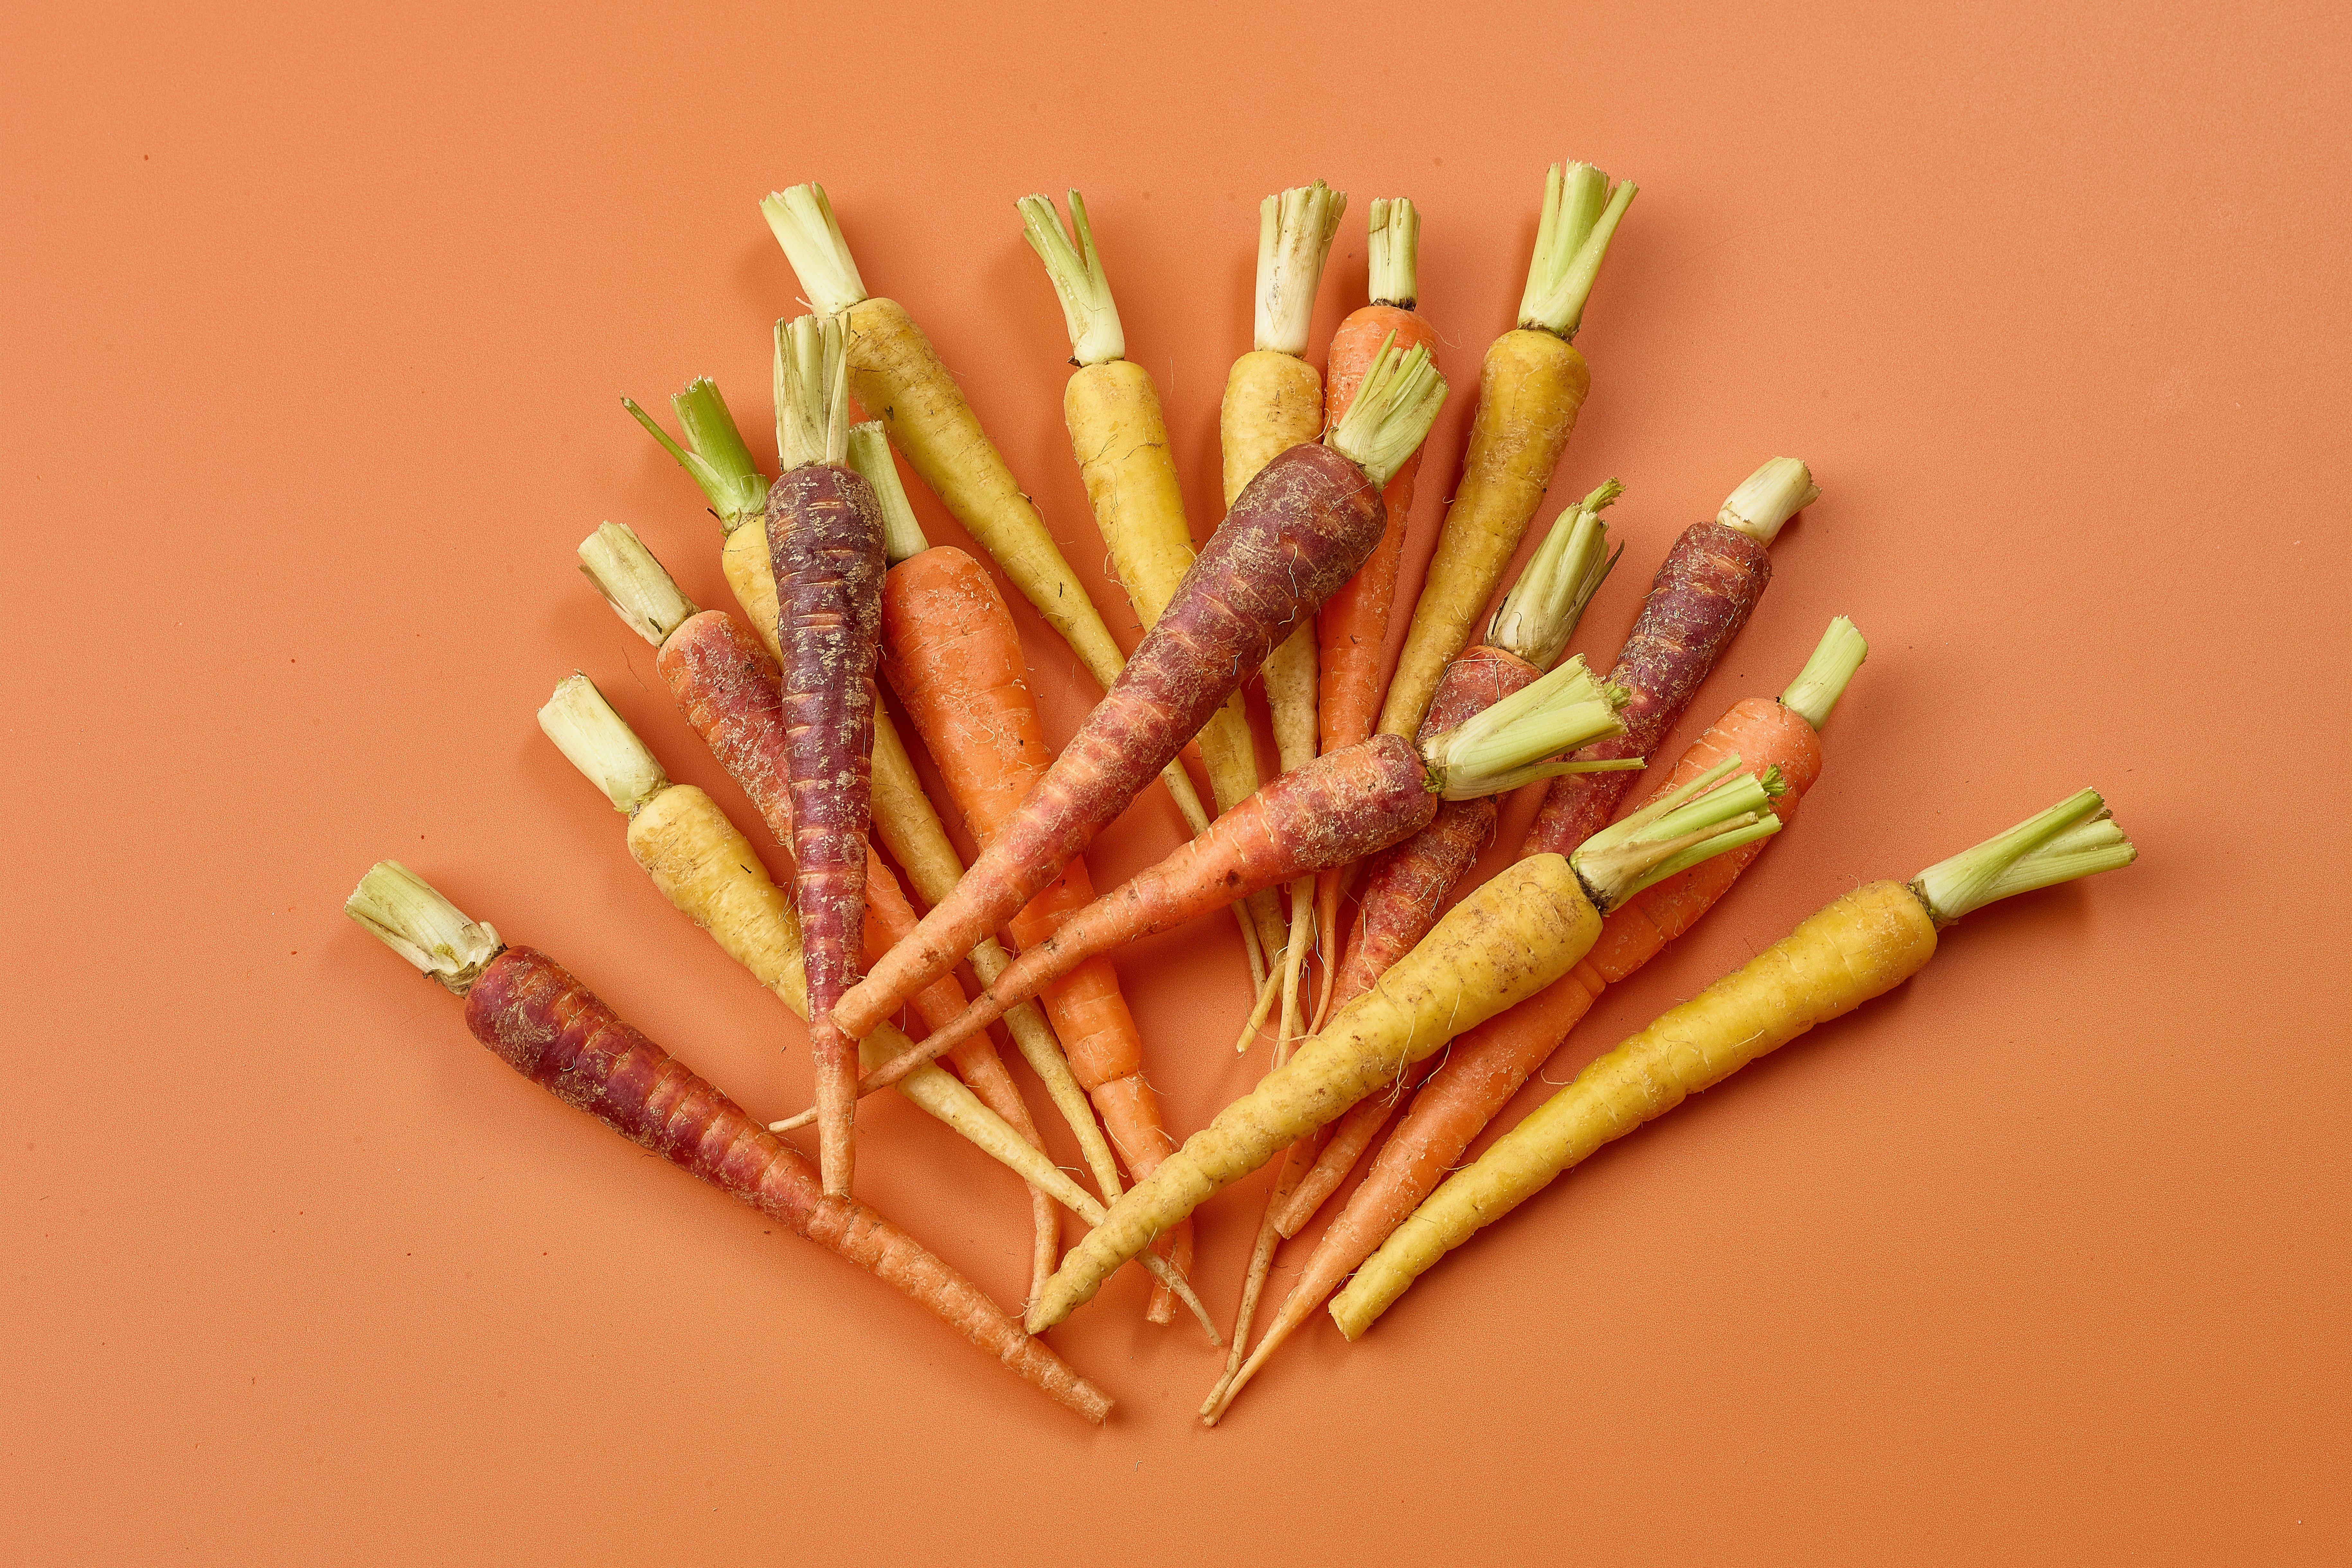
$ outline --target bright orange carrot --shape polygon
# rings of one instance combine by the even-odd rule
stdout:
[[[936,762],[973,837],[986,846],[1045,774],[1053,758],[1031,693],[1015,624],[987,571],[963,552],[945,547],[908,551],[914,542],[895,531],[887,546],[894,559],[883,589],[882,654],[885,675]],[[1132,1174],[1145,1176],[1177,1145],[1163,1122],[1156,1096],[1142,1075],[1141,1038],[1108,960],[1097,957],[1045,989],[1040,998],[1077,1076]],[[1046,942],[1064,920],[1093,900],[1084,858],[1073,857],[1058,879],[1009,920],[1007,930],[1025,951]],[[1180,1274],[1190,1267],[1190,1228],[1172,1237],[1166,1256]],[[1155,1288],[1152,1311],[1160,1319],[1161,1290]]]
[[[1384,644],[1422,453],[1415,451],[1383,489],[1389,525],[1365,564],[1327,602],[1318,618],[1319,668],[1318,690],[1320,750],[1328,753],[1366,740],[1372,732],[1384,690]],[[1369,302],[1345,319],[1328,346],[1324,420],[1333,424],[1345,415],[1381,345],[1391,333],[1401,346],[1436,350],[1436,329],[1416,311],[1418,213],[1407,198],[1376,198],[1370,205],[1368,226]],[[1316,1007],[1315,1028],[1328,1010],[1340,943],[1338,908],[1347,868],[1324,871],[1317,881],[1317,931],[1324,947],[1322,992]]]
[[[1259,1345],[1202,1414],[1213,1423],[1265,1362],[1437,1186],[1471,1142],[1598,999],[1605,986],[1625,979],[1706,913],[1770,841],[1761,838],[1696,865],[1647,889],[1603,921],[1600,935],[1584,959],[1546,990],[1458,1037],[1412,1102],[1412,1108],[1341,1214],[1327,1230]],[[1744,699],[1686,751],[1652,801],[1733,759],[1759,780],[1777,773],[1782,788],[1772,807],[1785,827],[1821,770],[1819,730],[1868,650],[1849,620],[1834,620],[1811,659],[1780,700]],[[1402,1094],[1360,1100],[1336,1130],[1326,1154],[1350,1143],[1360,1153],[1387,1120]]]

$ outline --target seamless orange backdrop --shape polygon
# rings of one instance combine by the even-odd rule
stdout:
[[[2312,5],[1163,7],[126,6],[100,0],[0,20],[5,495],[5,1013],[12,1070],[0,1155],[0,1520],[12,1562],[1388,1561],[2336,1563],[2352,1560],[2346,975],[2347,143],[2341,9]],[[537,733],[531,712],[561,674],[589,670],[671,767],[753,820],[672,710],[649,660],[572,571],[572,544],[604,518],[634,524],[703,604],[725,603],[711,520],[616,403],[716,374],[766,453],[766,329],[796,289],[752,202],[775,184],[824,179],[869,282],[924,321],[1125,639],[1058,416],[1066,343],[1012,199],[1085,189],[1138,359],[1164,392],[1198,531],[1214,521],[1216,391],[1247,338],[1256,198],[1318,174],[1351,193],[1316,340],[1361,295],[1365,202],[1405,193],[1425,211],[1422,279],[1457,394],[1434,433],[1408,572],[1425,557],[1465,433],[1478,354],[1512,317],[1547,161],[1577,155],[1642,184],[1586,317],[1593,394],[1544,514],[1613,473],[1626,553],[1575,645],[1605,663],[1669,541],[1768,454],[1806,457],[1827,492],[1777,546],[1775,584],[1665,752],[1743,694],[1778,691],[1833,613],[1873,638],[1803,816],[1708,922],[1601,1005],[1548,1070],[1556,1080],[1859,879],[1905,875],[2093,782],[2143,847],[2136,868],[1972,919],[1918,981],[1613,1148],[1442,1266],[1354,1349],[1318,1324],[1210,1433],[1191,1419],[1218,1360],[1186,1330],[1149,1330],[1124,1280],[1053,1338],[1120,1403],[1099,1434],[1025,1392],[903,1300],[555,1104],[469,1040],[456,1005],[342,919],[339,901],[373,859],[403,857],[513,940],[538,944],[760,1113],[803,1102],[802,1035],[627,860],[619,820]],[[899,1102],[866,1110],[860,1188],[1008,1304],[1023,1291],[1026,1205],[1018,1186]],[[1195,1129],[1260,1068],[1227,1049],[1248,1000],[1232,928],[1213,920],[1121,960],[1173,1124]],[[1252,1180],[1202,1212],[1202,1290],[1228,1313],[1263,1190]],[[1176,825],[1155,794],[1100,845],[1098,883],[1165,852]],[[1024,634],[1057,737],[1093,694],[1024,606]]]

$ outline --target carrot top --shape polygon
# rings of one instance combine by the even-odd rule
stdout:
[[[1424,743],[1423,756],[1437,777],[1436,791],[1450,799],[1475,798],[1566,773],[1634,770],[1645,765],[1641,758],[1541,762],[1624,732],[1616,712],[1629,698],[1625,689],[1593,680],[1580,656]]]
[[[869,298],[822,185],[812,182],[771,194],[760,202],[761,208],[815,310],[824,316],[841,312]]]
[[[561,680],[537,715],[541,730],[571,763],[604,793],[618,811],[631,816],[670,783],[661,765],[584,674],[577,672]]]
[[[634,400],[624,395],[625,407],[697,481],[728,531],[763,518],[768,482],[760,472],[715,383],[706,376],[693,380],[670,400],[687,437],[684,447]]]
[[[345,912],[426,975],[459,996],[465,995],[484,967],[505,947],[489,923],[470,921],[428,883],[397,861],[384,860],[372,867],[345,902]]]
[[[2087,788],[2010,830],[1926,869],[1909,884],[1939,928],[2000,899],[2124,867],[2134,860],[2137,852],[2112,818],[2098,791]]]
[[[1786,521],[1822,494],[1802,460],[1778,457],[1769,459],[1734,491],[1718,512],[1717,521],[1769,545]]]
[[[849,408],[843,325],[839,315],[806,315],[777,322],[775,330],[774,391],[780,472],[814,464],[842,465],[846,458]]]
[[[1254,347],[1302,357],[1306,352],[1314,303],[1330,242],[1346,207],[1347,196],[1318,179],[1307,186],[1291,188],[1263,199],[1256,286]]]
[[[1368,213],[1368,302],[1409,310],[1417,304],[1417,247],[1420,226],[1417,211],[1410,198],[1374,198]]]
[[[1785,790],[1777,768],[1769,768],[1761,777],[1739,773],[1740,758],[1732,752],[1709,770],[1587,839],[1570,858],[1604,916],[1649,886],[1710,858],[1778,832],[1780,825],[1769,803]]]
[[[885,559],[894,564],[930,549],[900,480],[883,425],[879,420],[867,420],[851,427],[848,433],[845,464],[866,479],[877,499],[882,521]]]
[[[1579,328],[1586,300],[1618,223],[1639,188],[1630,180],[1611,186],[1607,174],[1589,163],[1572,162],[1549,167],[1539,226],[1519,311],[1519,326],[1545,330],[1571,342]]]
[[[1579,503],[1555,520],[1543,542],[1497,610],[1489,626],[1486,644],[1512,654],[1538,668],[1547,668],[1561,656],[1587,605],[1623,552],[1609,553],[1606,526],[1598,514],[1622,494],[1622,485],[1612,478],[1597,487]]]
[[[1332,448],[1361,468],[1376,487],[1383,487],[1424,440],[1448,389],[1424,346],[1401,354],[1391,331],[1385,339],[1353,402],[1324,439]]]
[[[1019,198],[1016,205],[1023,219],[1025,237],[1045,265],[1062,308],[1073,349],[1072,363],[1087,366],[1124,358],[1124,331],[1094,241],[1082,195],[1073,188],[1067,194],[1076,241],[1066,232],[1050,196],[1040,194]]]
[[[625,624],[658,649],[697,609],[630,527],[607,521],[580,544],[577,551],[583,573]]]
[[[1807,663],[1780,698],[1781,704],[1805,720],[1812,729],[1821,730],[1849,681],[1864,661],[1868,651],[1866,643],[1849,617],[1834,617]]]

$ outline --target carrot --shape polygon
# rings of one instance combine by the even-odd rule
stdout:
[[[1065,388],[1066,422],[1097,525],[1109,550],[1113,565],[1144,630],[1155,626],[1196,556],[1160,401],[1149,373],[1125,357],[1125,336],[1080,193],[1067,192],[1074,242],[1047,195],[1027,195],[1017,203],[1028,241],[1042,260],[1063,308],[1075,368]],[[1219,810],[1226,810],[1253,793],[1259,784],[1254,742],[1238,691],[1212,714],[1197,740]],[[1251,910],[1235,910],[1255,987],[1265,981],[1265,956]],[[1263,912],[1276,925],[1278,916],[1268,900]]]
[[[772,194],[760,202],[763,215],[818,314],[845,316],[849,384],[862,408],[883,423],[889,440],[1066,644],[1106,691],[1113,685],[1125,663],[1097,607],[1080,584],[1030,498],[1022,491],[929,339],[896,300],[868,296],[822,185],[811,183]],[[1161,778],[1194,833],[1208,820],[1188,776],[1172,757]]]
[[[383,861],[371,869],[346,903],[346,911],[417,968],[466,1001],[466,1021],[477,1038],[518,1071],[634,1142],[853,1262],[917,1301],[1028,1383],[1092,1422],[1102,1422],[1112,1404],[956,1271],[879,1214],[853,1199],[824,1194],[810,1163],[753,1121],[730,1100],[633,1028],[551,959],[530,948],[506,948],[490,926],[471,921],[398,862]]]
[[[1750,777],[1724,784],[1724,767],[1593,837],[1572,858],[1541,855],[1522,860],[1463,900],[1375,988],[1339,1013],[1329,1024],[1111,1207],[1108,1217],[1070,1251],[1027,1317],[1033,1332],[1058,1322],[1095,1293],[1103,1279],[1217,1191],[1239,1180],[1465,1030],[1534,994],[1564,974],[1590,950],[1605,915],[1652,882],[1777,830],[1765,788]]]
[[[1268,1358],[1435,1187],[1475,1137],[1610,985],[1626,978],[1707,911],[1769,843],[1766,838],[1717,856],[1648,888],[1607,918],[1590,954],[1544,992],[1460,1037],[1435,1065],[1402,1121],[1345,1208],[1320,1239],[1263,1339],[1202,1413],[1213,1423]],[[1780,700],[1744,699],[1684,754],[1659,795],[1687,784],[1732,755],[1760,782],[1769,773],[1783,785],[1772,806],[1784,827],[1821,772],[1819,731],[1868,649],[1851,622],[1833,620],[1814,654]],[[1398,1094],[1367,1097],[1343,1117],[1324,1152],[1337,1156],[1341,1176],[1381,1129],[1410,1082]]]
[[[781,663],[782,648],[777,639],[778,603],[768,548],[765,507],[769,483],[757,470],[719,388],[707,378],[698,378],[671,400],[688,440],[683,447],[633,401],[624,397],[624,406],[697,481],[724,532],[722,568],[740,608],[771,656]],[[965,869],[927,795],[885,707],[875,706],[872,802],[876,830],[927,904],[942,900]],[[1026,1004],[1006,1015],[1005,1024],[1017,1047],[1048,1090],[1107,1200],[1124,1189],[1094,1112],[1040,1009]],[[904,497],[877,424],[852,427],[849,459],[875,488],[887,524],[893,507],[905,508]],[[984,984],[1011,962],[992,934],[978,942],[969,957]]]
[[[1762,466],[1732,494],[1715,520],[1686,528],[1666,555],[1610,677],[1633,693],[1626,710],[1627,733],[1600,745],[1592,756],[1643,754],[1665,736],[1722,651],[1738,633],[1771,577],[1769,546],[1785,522],[1820,494],[1802,461],[1777,457]],[[1608,820],[1630,779],[1629,775],[1610,782],[1556,784],[1549,792],[1525,843],[1527,852],[1558,852],[1580,843]]]
[[[810,1016],[801,930],[792,907],[744,837],[706,793],[691,785],[674,785],[650,752],[584,675],[563,679],[539,715],[542,731],[629,821],[626,838],[632,855],[664,895],[801,1018]],[[904,1096],[1034,1185],[1043,1188],[1083,1218],[1101,1207],[1003,1118],[982,1103],[971,1089],[934,1068],[898,1085]],[[907,1042],[894,1027],[883,1025],[867,1040],[866,1049],[877,1055]],[[1204,1310],[1187,1298],[1214,1342],[1216,1336]],[[1146,1268],[1160,1274],[1160,1259],[1147,1258]]]
[[[835,1002],[857,976],[856,933],[863,923],[882,552],[879,511],[869,484],[845,465],[848,417],[841,323],[804,316],[775,327],[775,378],[780,475],[768,495],[768,537],[779,604],[784,769],[793,801],[797,910],[807,939],[812,1053],[816,1068],[820,1162],[828,1193],[847,1194],[852,1181],[856,1050],[832,1016]]]
[[[1022,805],[1000,828],[966,877],[842,1004],[842,1026],[856,1035],[950,968],[979,940],[1034,898],[1190,738],[1282,638],[1360,563],[1382,524],[1380,487],[1426,432],[1444,387],[1424,354],[1384,358],[1370,385],[1327,442],[1296,446],[1270,464],[1230,513],[1130,663]]]
[[[882,647],[886,676],[939,766],[970,832],[985,847],[1045,772],[1052,757],[1028,687],[1017,628],[986,569],[959,549],[929,547],[909,510],[894,510],[887,548],[892,563],[883,592]],[[1131,1173],[1147,1174],[1174,1145],[1142,1068],[1141,1038],[1108,962],[1098,960],[1066,975],[1043,994],[1046,1012]],[[1062,921],[1093,897],[1083,858],[1073,858],[1061,877],[1007,922],[1014,942],[1025,950],[1045,942]],[[1172,1237],[1168,1258],[1180,1275],[1190,1267],[1189,1237]],[[1172,1306],[1157,1291],[1148,1311],[1155,1321],[1166,1321]],[[940,1037],[944,1048],[981,1033],[968,1028]],[[939,1020],[933,1028],[953,1030],[961,1020]]]
[[[2087,789],[2011,830],[1921,873],[1908,884],[1881,880],[1845,894],[1801,923],[1791,934],[1595,1061],[1465,1169],[1453,1175],[1398,1228],[1331,1304],[1331,1313],[1347,1338],[1354,1340],[1444,1254],[1534,1194],[1586,1156],[1807,1031],[1898,985],[1924,967],[1937,950],[1938,930],[1998,899],[2127,865],[2136,854],[2095,791]]]
[[[1373,732],[1384,689],[1384,644],[1422,454],[1417,450],[1390,480],[1383,496],[1390,523],[1370,557],[1320,610],[1317,623],[1318,731],[1320,750],[1329,752],[1368,739]],[[1369,302],[1344,320],[1328,346],[1323,419],[1329,425],[1343,416],[1381,345],[1392,332],[1398,344],[1436,352],[1436,329],[1416,310],[1419,214],[1407,198],[1375,198],[1370,207],[1367,234]],[[1339,900],[1347,870],[1339,868],[1318,875],[1316,890],[1316,927],[1326,945],[1322,988],[1315,1012],[1315,1028],[1328,1014],[1338,962]]]
[[[939,1028],[904,1059],[866,1076],[862,1092],[887,1085],[892,1070],[929,1058],[983,1029],[1009,1005],[1052,988],[1118,947],[1181,924],[1257,889],[1297,879],[1361,857],[1414,833],[1447,802],[1480,797],[1580,763],[1541,762],[1566,748],[1562,737],[1604,733],[1615,727],[1614,693],[1597,686],[1577,659],[1514,696],[1413,747],[1391,736],[1378,736],[1283,775],[1212,825],[1212,829],[1104,897],[1064,912],[1048,939],[1030,946],[959,1018]],[[946,621],[953,610],[937,602],[923,606],[927,622]],[[966,648],[955,655],[967,665],[981,662]]]
[[[792,800],[786,779],[781,670],[777,662],[740,624],[722,611],[698,611],[632,530],[607,522],[579,546],[582,571],[622,618],[656,648],[656,666],[682,712],[757,808],[776,844],[788,849],[793,842]],[[982,1036],[962,1040],[948,1057],[956,1074],[1033,1147],[1043,1147],[1026,1106],[992,1044]],[[870,962],[914,928],[917,918],[895,877],[868,845],[864,952]],[[1058,1216],[1046,1189],[1032,1184],[1034,1288],[1040,1288],[1058,1258]],[[916,1010],[931,1027],[957,1017],[967,1005],[961,986],[952,976],[944,976],[915,998]]]
[[[1261,205],[1253,350],[1234,362],[1219,409],[1224,501],[1229,512],[1244,490],[1277,455],[1313,438],[1325,427],[1321,378],[1304,357],[1322,269],[1348,198],[1319,181],[1265,198]],[[1318,755],[1317,658],[1313,625],[1302,619],[1265,658],[1263,676],[1282,773],[1290,773]],[[1291,913],[1286,937],[1260,930],[1269,955],[1281,952],[1283,1038],[1295,1034],[1299,972],[1312,941],[1312,881],[1291,889]]]
[[[1606,174],[1587,163],[1572,163],[1549,168],[1543,208],[1517,327],[1494,342],[1482,364],[1478,403],[1460,473],[1382,708],[1379,729],[1398,735],[1414,732],[1447,663],[1465,645],[1540,502],[1590,388],[1590,370],[1572,344],[1588,296],[1615,229],[1638,188],[1629,180],[1612,187]]]

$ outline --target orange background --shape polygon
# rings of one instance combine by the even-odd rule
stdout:
[[[1402,1561],[2340,1563],[2352,1556],[2347,1445],[2347,32],[2336,7],[1618,8],[1537,22],[1523,6],[1169,9],[1148,20],[1031,7],[131,6],[13,7],[5,26],[7,879],[0,1501],[15,1561]],[[1363,203],[1408,193],[1425,209],[1423,285],[1454,382],[1412,525],[1417,574],[1464,437],[1479,353],[1512,319],[1547,161],[1568,155],[1641,182],[1580,336],[1595,388],[1547,509],[1614,473],[1626,553],[1575,645],[1605,662],[1671,537],[1771,452],[1808,458],[1827,494],[1782,536],[1774,586],[1664,753],[1743,694],[1777,691],[1836,612],[1874,639],[1801,821],[1709,921],[1601,1005],[1548,1070],[1557,1079],[1861,879],[1905,875],[2093,782],[2143,847],[2136,868],[1973,919],[1921,979],[1605,1153],[1441,1267],[1353,1350],[1318,1324],[1209,1432],[1190,1418],[1218,1360],[1192,1332],[1144,1327],[1131,1274],[1053,1337],[1120,1405],[1098,1434],[1021,1388],[901,1300],[560,1107],[469,1040],[457,1007],[340,914],[369,862],[399,855],[506,934],[552,952],[632,1019],[763,1114],[804,1101],[800,1029],[643,881],[614,816],[536,731],[531,713],[562,673],[591,671],[671,767],[751,821],[572,560],[598,520],[634,523],[703,604],[726,603],[709,519],[615,402],[716,374],[766,453],[766,328],[796,291],[752,199],[795,179],[825,180],[868,282],[924,321],[1103,604],[1115,604],[1060,424],[1061,320],[1011,206],[1027,190],[1087,190],[1137,357],[1166,394],[1199,531],[1213,520],[1216,389],[1247,339],[1255,199],[1319,174],[1353,195],[1318,317],[1318,344],[1363,288]],[[1023,1291],[1026,1205],[1016,1185],[901,1102],[867,1110],[861,1189],[1009,1304]],[[1195,1129],[1260,1068],[1226,1050],[1248,999],[1232,929],[1214,920],[1122,961],[1174,1125]],[[1203,1211],[1202,1291],[1229,1313],[1263,1190],[1253,1179]],[[1175,842],[1156,794],[1102,841],[1097,880],[1129,873]],[[1066,735],[1091,698],[1058,644],[1024,618],[1051,726]]]

